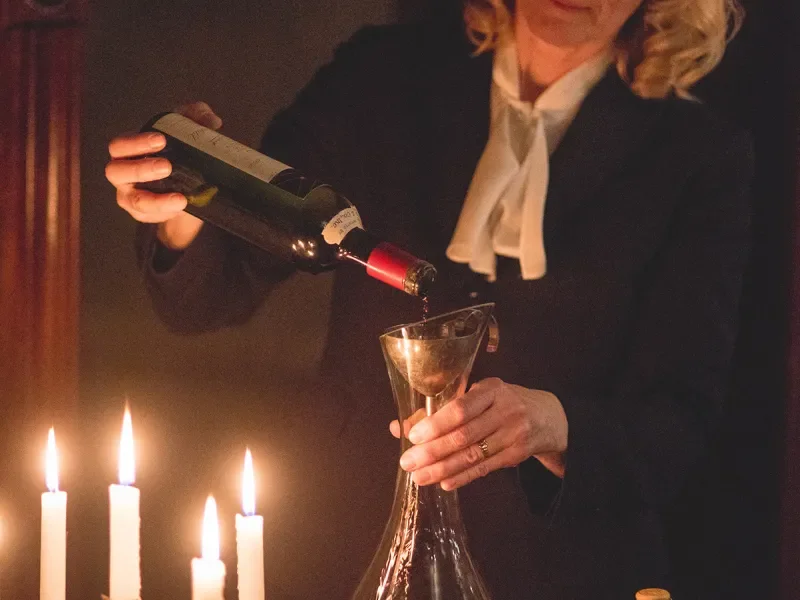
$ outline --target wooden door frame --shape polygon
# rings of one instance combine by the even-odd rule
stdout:
[[[78,399],[78,357],[80,189],[80,140],[83,69],[83,28],[87,13],[87,0],[0,0],[0,167],[3,182],[0,186],[0,517],[4,522],[2,550],[2,595],[17,598],[36,598],[38,587],[38,544],[38,512],[39,495],[44,488],[39,461],[48,426],[55,423],[64,441],[69,440]]]

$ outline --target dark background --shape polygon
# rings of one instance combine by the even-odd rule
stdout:
[[[347,535],[328,517],[323,480],[344,465],[315,451],[315,439],[326,427],[318,399],[303,392],[323,345],[328,317],[330,276],[298,276],[279,289],[247,327],[193,338],[172,335],[153,317],[136,269],[132,246],[134,222],[114,204],[113,190],[103,177],[108,139],[121,132],[135,130],[152,114],[192,100],[207,100],[224,120],[224,133],[254,146],[269,119],[331,55],[333,48],[363,24],[421,18],[438,0],[255,1],[107,0],[92,3],[87,31],[83,134],[81,369],[80,430],[65,451],[63,485],[70,493],[69,597],[96,599],[107,590],[107,485],[116,479],[116,447],[124,400],[131,402],[138,457],[138,485],[142,491],[142,554],[143,596],[152,600],[189,597],[189,560],[199,553],[202,506],[208,492],[217,496],[223,528],[223,557],[229,569],[227,597],[235,597],[234,513],[238,510],[240,464],[246,444],[253,449],[258,476],[258,510],[265,518],[265,558],[268,598],[280,600],[338,597],[355,586],[381,531],[373,527],[355,538],[370,542],[342,557],[333,557],[324,540]],[[678,558],[706,570],[710,589],[718,585],[732,598],[771,598],[777,595],[778,501],[786,341],[791,133],[785,126],[791,103],[786,75],[789,1],[749,1],[747,23],[722,66],[699,91],[714,107],[755,132],[758,163],[754,219],[755,241],[729,409],[712,457],[705,495],[694,499],[695,511],[672,518],[695,525],[695,552]],[[38,543],[34,536],[12,528],[8,533],[11,549],[0,589],[36,588],[36,570],[20,563]],[[388,516],[395,464],[374,475],[378,501],[364,521],[379,525]],[[38,490],[40,473],[36,464],[30,479]]]

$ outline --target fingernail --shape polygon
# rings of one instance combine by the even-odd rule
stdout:
[[[170,195],[169,200],[177,205],[179,204],[181,205],[185,205],[187,201],[185,197],[183,195],[179,194],[174,194]]]
[[[153,134],[148,137],[148,142],[151,148],[155,150],[163,148],[165,144],[165,139],[163,135],[157,134]]]
[[[403,455],[400,460],[400,464],[403,469],[407,471],[411,471],[415,468],[415,464],[413,460],[409,456]]]
[[[427,432],[425,427],[421,425],[416,425],[411,429],[409,433],[408,438],[411,442],[415,444],[419,443],[423,441]]]
[[[417,485],[426,485],[430,481],[430,477],[427,473],[421,472],[417,472],[412,476],[414,481]]]
[[[154,175],[157,177],[163,177],[168,176],[171,172],[171,165],[166,163],[160,162],[155,165],[154,170]]]

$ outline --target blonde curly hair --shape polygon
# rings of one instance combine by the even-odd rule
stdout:
[[[728,41],[739,31],[744,13],[737,0],[644,0],[642,4],[621,29],[615,45],[617,70],[636,95],[646,98],[664,98],[673,93],[680,97],[691,98],[690,88],[716,67],[722,58]],[[514,0],[465,0],[464,17],[469,37],[476,46],[476,53],[488,52],[513,31]]]

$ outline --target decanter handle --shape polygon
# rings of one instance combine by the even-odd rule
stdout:
[[[496,352],[498,348],[500,335],[498,322],[493,313],[490,317],[487,329],[488,339],[486,349],[487,352],[492,353]]]

